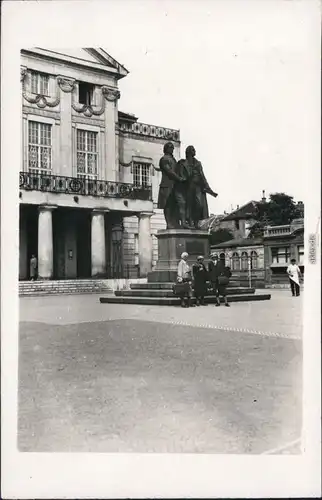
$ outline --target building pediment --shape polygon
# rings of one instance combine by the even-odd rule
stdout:
[[[53,50],[35,47],[37,48],[22,49],[22,53],[32,55],[51,60],[56,60],[73,65],[86,67],[111,73],[118,79],[125,77],[129,73],[127,69],[103,49],[101,48],[80,48],[58,49]]]

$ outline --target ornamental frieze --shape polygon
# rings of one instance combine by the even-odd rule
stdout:
[[[120,91],[114,88],[111,88],[106,86],[102,86],[102,93],[106,100],[112,102],[118,100],[120,97]]]
[[[103,114],[105,110],[105,102],[102,96],[101,99],[101,105],[99,106],[88,104],[90,105],[77,103],[75,99],[76,93],[76,87],[73,92],[73,99],[72,106],[73,110],[89,118],[93,116],[99,116]]]
[[[25,67],[20,67],[20,80],[22,83],[25,79],[27,74],[27,68]]]
[[[32,104],[36,104],[40,109],[42,109],[48,106],[49,107],[56,107],[60,102],[60,97],[58,96],[54,98],[49,97],[39,94],[34,97],[28,93],[24,90],[22,93],[23,96],[26,101]]]
[[[40,94],[33,94],[27,90],[29,86],[28,81],[26,86],[26,80],[28,73],[28,69],[25,67],[20,67],[20,80],[22,83],[22,96],[28,103],[32,104],[36,104],[38,108],[43,109],[47,107],[56,107],[60,102],[60,96],[58,92],[56,96],[47,96]]]
[[[130,162],[126,163],[122,161],[119,161],[120,166],[125,167],[132,167],[132,162],[133,164],[132,159]]]
[[[58,85],[60,89],[64,92],[68,93],[72,92],[75,88],[75,80],[71,78],[63,77],[58,77],[57,80]]]
[[[98,110],[96,106],[76,103],[72,103],[72,107],[75,112],[82,114],[87,117],[98,116],[103,114],[105,110],[104,100],[101,106]]]

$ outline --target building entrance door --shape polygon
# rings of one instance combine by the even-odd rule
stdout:
[[[38,258],[38,207],[35,205],[20,205],[19,235],[19,278],[23,280],[30,279],[30,260],[33,254]]]

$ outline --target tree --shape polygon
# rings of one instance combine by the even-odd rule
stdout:
[[[264,230],[268,225],[274,226],[279,225],[286,225],[291,223],[295,219],[302,216],[292,196],[290,196],[285,193],[275,193],[270,195],[268,202],[264,201],[258,202],[256,206],[256,211],[254,217],[255,221],[250,230],[249,237],[251,238],[263,236]]]
[[[233,239],[234,237],[233,233],[227,229],[225,228],[220,228],[218,229],[210,232],[210,245],[215,245],[220,244]]]

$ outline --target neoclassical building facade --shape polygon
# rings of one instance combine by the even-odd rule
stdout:
[[[160,174],[157,167],[166,141],[171,140],[175,146],[175,157],[180,156],[180,135],[178,130],[139,123],[136,116],[119,111],[120,92],[117,83],[128,74],[128,70],[102,49],[91,48],[56,51],[40,48],[21,50],[22,147],[22,163],[20,171],[20,253],[19,276],[21,280],[29,279],[29,263],[32,255],[37,256],[39,279],[66,279],[100,277],[134,277],[145,276],[157,261],[157,241],[154,233],[165,227],[163,215],[156,207]]]

